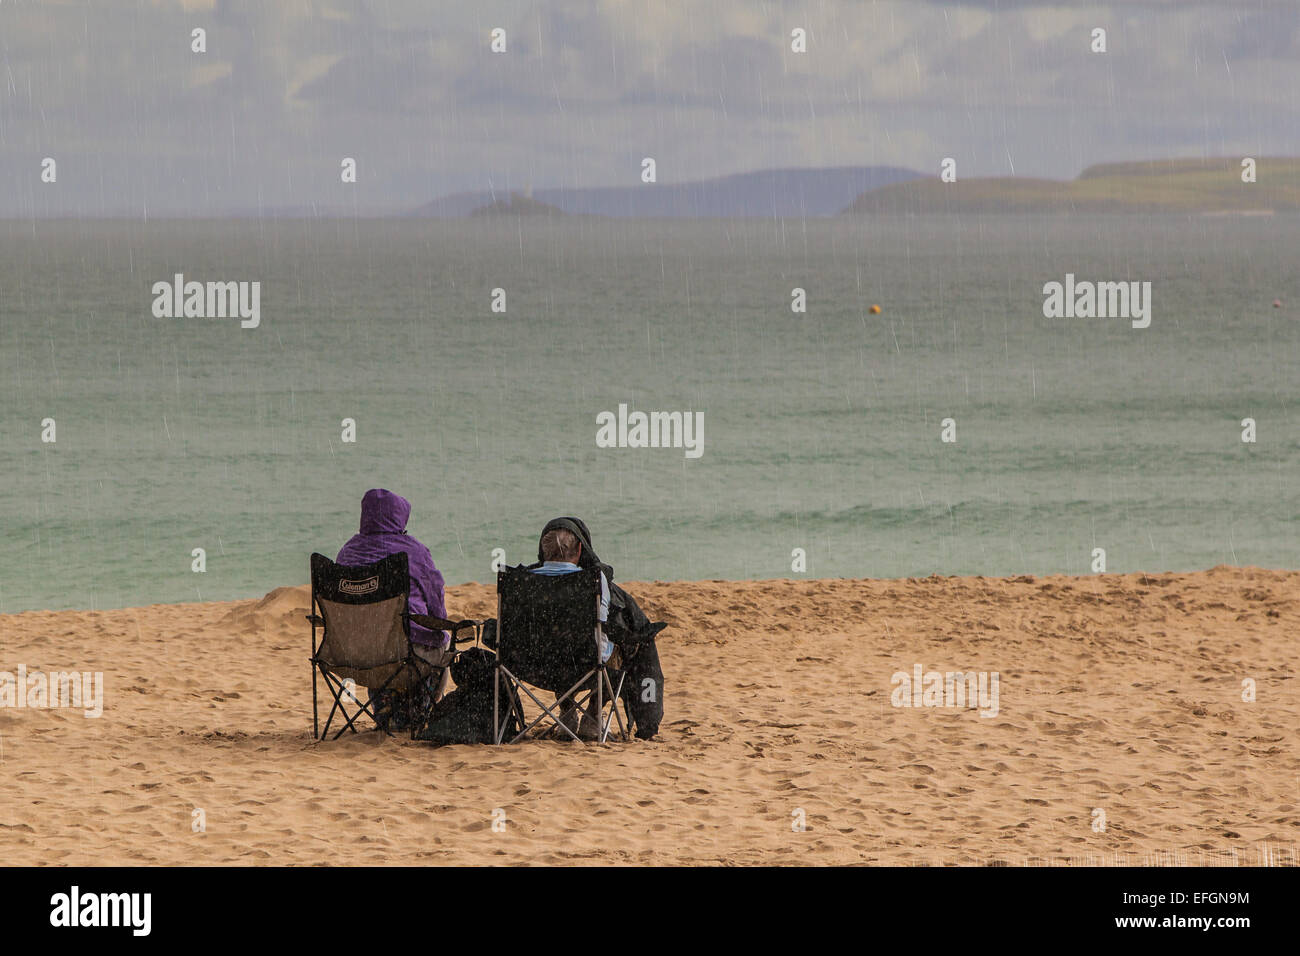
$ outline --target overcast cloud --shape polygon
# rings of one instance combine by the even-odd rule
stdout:
[[[942,156],[956,157],[963,177],[1011,174],[1066,178],[1099,161],[1199,155],[1292,155],[1300,153],[1300,3],[1257,0],[1218,3],[1159,0],[1101,5],[1018,2],[761,2],[734,0],[562,2],[399,0],[96,0],[77,2],[0,0],[0,215],[206,212],[310,204],[370,211],[413,208],[440,194],[472,189],[635,184],[643,155],[656,157],[660,182],[681,181],[775,166],[897,165],[935,172]],[[358,160],[359,183],[345,187],[338,176],[342,157]],[[59,163],[56,186],[40,183],[40,161],[49,155]],[[489,52],[489,30],[507,29],[508,54]],[[1089,52],[1092,28],[1106,28],[1109,53]],[[808,30],[808,53],[790,52],[790,32]],[[207,53],[191,53],[191,30],[207,29]]]

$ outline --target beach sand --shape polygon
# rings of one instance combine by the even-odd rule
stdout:
[[[0,849],[7,864],[921,864],[1294,864],[1300,832],[1300,683],[1300,573],[1221,567],[1199,573],[995,579],[713,581],[627,584],[652,617],[673,623],[659,641],[666,677],[666,715],[659,740],[606,745],[532,741],[511,747],[430,745],[368,731],[328,743],[312,742],[307,587],[277,588],[261,600],[0,616],[0,669],[103,671],[106,703],[98,720],[72,710],[0,709]],[[891,706],[891,675],[924,670],[999,672],[998,713],[990,717],[968,708]],[[496,605],[489,586],[464,584],[447,592],[452,616],[487,617]],[[1242,700],[1246,678],[1255,680],[1257,700]],[[495,811],[504,811],[504,831],[492,829]]]

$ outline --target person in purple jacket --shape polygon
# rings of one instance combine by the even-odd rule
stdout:
[[[359,533],[351,537],[339,551],[335,560],[338,564],[350,566],[370,564],[399,551],[408,554],[409,582],[409,612],[446,618],[443,577],[436,567],[428,548],[407,533],[406,528],[411,509],[410,501],[386,489],[370,489],[362,499]],[[375,713],[390,730],[400,731],[406,715],[405,702],[397,691],[387,691],[373,700]],[[433,648],[447,648],[451,636],[445,631],[431,631],[412,622],[410,629],[412,644]],[[440,687],[424,687],[419,692],[438,699]]]

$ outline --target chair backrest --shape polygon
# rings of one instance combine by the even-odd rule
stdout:
[[[600,594],[600,569],[594,568],[558,575],[539,574],[519,566],[498,572],[499,619],[498,624],[498,652],[501,663],[527,683],[546,688],[573,679],[599,665],[599,652],[595,636],[598,619],[597,607]]]
[[[379,675],[387,676],[408,657],[408,623],[406,619],[409,583],[408,554],[397,552],[369,565],[355,566],[339,565],[317,552],[311,555],[312,601],[324,622],[324,634],[316,656],[343,679],[351,678],[366,686]]]

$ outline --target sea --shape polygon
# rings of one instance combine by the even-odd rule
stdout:
[[[539,529],[555,515],[581,516],[618,580],[1041,575],[1202,569],[1221,564],[1300,568],[1300,218],[1129,215],[880,216],[752,220],[491,219],[3,220],[0,238],[0,613],[248,598],[307,581],[310,553],[332,555],[356,529],[366,489],[387,487],[413,502],[409,532],[427,545],[449,584],[493,580],[495,566],[534,560]],[[1046,318],[1044,286],[1072,281],[1150,283],[1150,326],[1121,317]],[[158,316],[155,284],[183,281],[260,283],[258,325],[246,328],[238,316]],[[689,413],[702,424],[698,447],[600,447],[598,421],[633,412]]]

